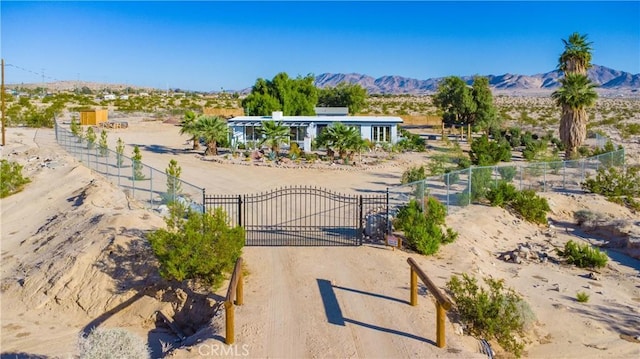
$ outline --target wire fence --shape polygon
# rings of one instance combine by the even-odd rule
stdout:
[[[55,126],[56,142],[83,164],[122,189],[128,197],[136,200],[145,207],[165,214],[169,212],[166,204],[176,201],[194,210],[202,212],[204,208],[203,203],[204,189],[174,177],[134,159],[107,148],[100,147],[97,140],[92,144],[85,138],[80,138],[67,129],[61,126],[56,121]]]
[[[432,176],[423,180],[389,188],[390,206],[393,212],[413,199],[417,200],[424,208],[425,197],[431,196],[436,198],[446,206],[449,213],[472,203],[477,203],[485,196],[488,191],[500,181],[510,183],[520,190],[532,189],[538,192],[555,191],[582,191],[582,183],[590,176],[594,176],[600,168],[617,167],[623,167],[625,160],[624,148],[616,151],[578,160],[550,162],[526,163],[515,165],[490,166],[486,167],[473,167],[436,176]]]

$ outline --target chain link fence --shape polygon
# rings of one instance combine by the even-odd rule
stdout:
[[[488,191],[500,181],[504,181],[510,183],[520,190],[531,189],[539,192],[554,191],[582,191],[582,183],[590,176],[594,176],[600,168],[615,167],[623,167],[625,160],[624,148],[616,151],[578,160],[566,161],[513,164],[509,165],[482,167],[473,167],[436,176],[429,177],[424,180],[414,182],[389,188],[390,208],[396,210],[407,203],[412,199],[417,199],[424,209],[424,202],[425,196],[433,196],[446,205],[449,213],[472,203],[476,203],[485,196]]]
[[[158,211],[163,214],[168,213],[167,204],[173,201],[177,201],[190,208],[200,212],[204,211],[203,200],[205,190],[174,177],[134,159],[107,148],[101,148],[97,140],[93,143],[89,143],[86,138],[80,138],[67,129],[61,126],[56,121],[55,126],[56,142],[83,164],[122,189],[128,197],[136,200],[146,208]],[[101,135],[98,131],[97,138]]]

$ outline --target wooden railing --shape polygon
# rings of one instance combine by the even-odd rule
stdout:
[[[243,261],[241,257],[237,259],[237,260],[233,271],[224,303],[225,309],[226,332],[225,339],[225,344],[233,344],[235,340],[234,327],[234,305],[243,305],[243,282],[242,265]]]
[[[418,265],[413,258],[408,258],[407,261],[410,266],[411,275],[410,286],[410,303],[413,307],[417,305],[417,278],[419,277],[427,288],[429,292],[433,294],[436,299],[436,309],[437,313],[436,322],[436,343],[439,348],[443,348],[446,344],[445,337],[445,325],[446,311],[452,307],[451,301],[445,296],[441,292],[427,276]]]

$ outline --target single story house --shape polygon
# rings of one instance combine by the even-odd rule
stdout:
[[[398,124],[402,123],[402,118],[394,116],[352,116],[342,115],[320,116],[283,116],[282,112],[278,111],[269,116],[240,116],[232,118],[227,121],[230,131],[232,143],[240,143],[253,147],[261,137],[257,130],[263,122],[272,120],[280,123],[290,128],[290,141],[295,142],[305,151],[311,151],[311,141],[315,138],[328,126],[335,122],[340,122],[347,126],[356,127],[360,132],[363,139],[367,139],[373,142],[381,142],[396,143],[398,139]]]

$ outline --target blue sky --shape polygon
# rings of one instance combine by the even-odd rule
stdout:
[[[251,86],[258,77],[270,79],[280,71],[293,76],[328,72],[361,73],[375,77],[397,75],[421,79],[433,77],[514,73],[530,75],[553,70],[563,49],[562,41],[575,31],[586,35],[593,43],[593,63],[633,73],[640,73],[640,1],[614,2],[538,2],[484,1],[408,2],[247,2],[169,2],[134,1],[109,2],[29,2],[4,0],[0,3],[1,19],[1,55],[7,64],[5,75],[7,83],[41,82],[43,71],[47,82],[55,79],[125,83],[133,85],[206,91],[242,89]]]

